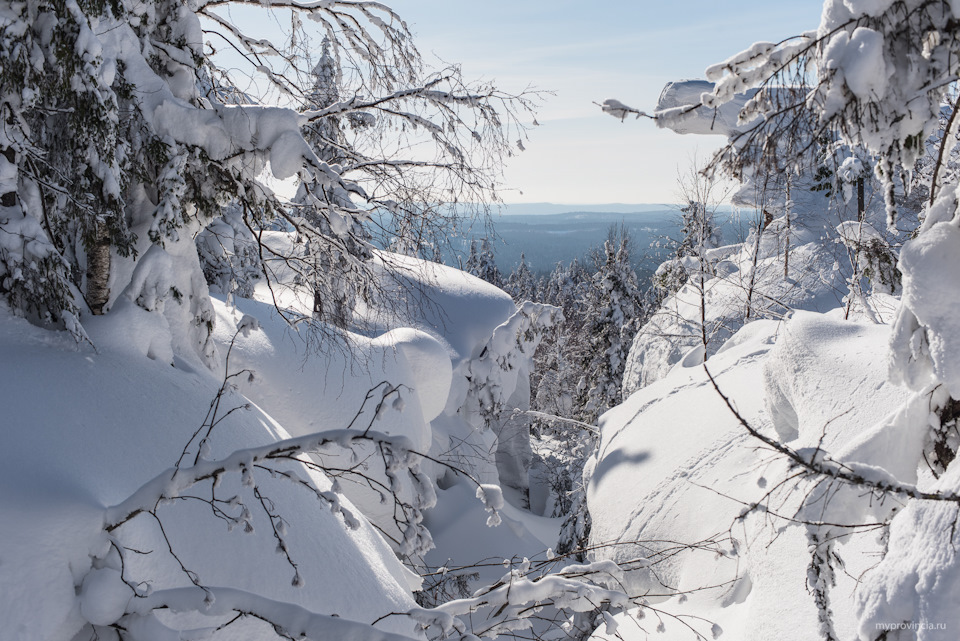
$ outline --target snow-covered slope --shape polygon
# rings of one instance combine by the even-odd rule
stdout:
[[[4,446],[0,450],[0,616],[4,640],[71,640],[90,619],[102,623],[136,600],[114,570],[92,598],[76,594],[90,567],[118,567],[103,527],[104,508],[117,503],[175,463],[192,434],[200,427],[221,383],[215,374],[147,358],[135,342],[136,325],[128,335],[117,335],[109,319],[87,319],[86,325],[98,352],[85,345],[77,349],[67,334],[38,329],[0,309],[0,383],[4,390]],[[369,623],[381,614],[413,608],[408,574],[374,530],[360,517],[356,530],[307,492],[258,472],[257,488],[288,523],[286,540],[304,587],[291,586],[294,570],[276,552],[269,518],[237,478],[223,478],[221,496],[240,495],[251,513],[252,534],[229,530],[206,503],[181,499],[157,509],[176,556],[206,585],[229,587],[302,606],[311,611]],[[111,533],[118,545],[125,546],[124,577],[142,588],[155,590],[191,584],[169,551],[156,520],[144,513]],[[240,448],[266,444],[288,436],[285,430],[257,407],[235,412],[214,430],[208,456],[219,457]],[[294,464],[288,467],[326,491],[331,486],[328,480]],[[247,401],[230,393],[223,400],[221,415]],[[380,627],[409,633],[409,624],[387,619]],[[358,516],[357,510],[344,499],[344,508]],[[225,632],[240,634],[237,624]]]
[[[808,639],[817,637],[820,615],[806,583],[811,558],[806,526],[791,520],[812,486],[804,484],[774,452],[749,435],[715,389],[702,366],[678,366],[665,377],[638,392],[602,417],[602,441],[589,485],[588,504],[593,520],[591,544],[599,546],[595,555],[625,563],[631,593],[646,594],[664,612],[662,629],[648,637],[639,626],[653,633],[659,626],[623,617],[618,632],[626,639],[694,639],[687,623],[708,637],[714,623],[725,631],[724,639]],[[890,326],[844,321],[839,310],[829,315],[797,312],[788,322],[758,321],[744,326],[706,365],[721,390],[751,426],[798,449],[820,446],[844,459],[869,462],[906,475],[893,464],[905,451],[878,437],[891,414],[909,398],[908,391],[886,382],[886,349]],[[850,575],[837,571],[839,585],[830,591],[834,623],[842,638],[851,638],[859,625],[852,578],[875,564],[876,532],[851,537],[846,530],[839,549]],[[856,524],[866,517],[858,502],[869,503],[859,492],[858,499],[836,500],[830,516]],[[883,594],[880,587],[867,592],[875,603]],[[703,617],[682,621],[669,615]],[[611,640],[600,629],[594,638]]]
[[[758,318],[780,318],[790,309],[826,311],[836,306],[844,296],[846,270],[841,268],[834,245],[822,242],[818,232],[795,226],[786,230],[784,218],[774,220],[761,232],[757,246],[757,229],[753,230],[744,242],[707,251],[705,258],[704,294],[701,299],[698,259],[687,259],[689,274],[687,283],[667,299],[636,335],[625,368],[623,390],[625,396],[662,378],[691,350],[702,347],[701,318],[705,319],[708,355],[712,354],[746,322]],[[789,269],[784,269],[784,249],[787,237],[790,245]]]

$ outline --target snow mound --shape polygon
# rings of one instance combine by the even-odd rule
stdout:
[[[432,336],[422,331],[410,328],[400,328],[386,333],[372,341],[371,345],[394,351],[405,360],[410,370],[414,385],[413,390],[419,400],[424,421],[428,422],[434,419],[443,411],[450,391],[452,375],[452,365],[444,346]]]
[[[125,586],[114,581],[119,564],[103,531],[104,508],[122,501],[150,479],[171,467],[203,420],[221,384],[205,367],[196,369],[132,354],[124,345],[114,350],[106,333],[98,335],[99,354],[86,347],[77,348],[69,336],[36,328],[0,309],[0,384],[5,388],[5,439],[0,454],[0,573],[0,613],[5,639],[71,641],[88,621],[100,624],[118,613]],[[414,608],[405,570],[367,521],[347,522],[345,511],[357,512],[346,498],[339,499],[344,511],[334,512],[288,480],[255,471],[251,479],[274,511],[283,516],[286,542],[304,587],[291,586],[293,571],[278,554],[270,520],[239,478],[224,477],[218,492],[227,497],[236,494],[249,509],[250,533],[229,529],[203,501],[184,499],[157,507],[167,540],[152,517],[139,515],[110,533],[121,545],[150,554],[125,553],[124,577],[147,590],[190,586],[190,579],[166,550],[169,541],[182,563],[206,585],[231,587],[259,597],[292,603],[317,613],[336,614],[346,620],[371,622],[381,614]],[[255,408],[235,411],[214,429],[206,457],[216,459],[240,448],[268,444],[289,435],[271,417]],[[292,461],[283,468],[326,492],[332,489],[329,480]],[[248,401],[230,391],[222,400],[224,413]],[[381,628],[408,632],[408,625],[387,619]],[[56,390],[38,402],[37,390]]]
[[[960,598],[960,533],[956,527],[957,508],[953,505],[932,502],[912,502],[891,521],[887,556],[868,574],[856,597],[859,614],[859,633],[862,638],[875,638],[886,629],[893,632],[892,638],[913,638],[923,641],[948,641],[956,638],[956,631],[960,626],[960,614],[955,606]],[[960,488],[960,469],[954,465],[933,489],[957,492]]]
[[[796,312],[780,331],[778,338],[764,365],[764,388],[766,408],[781,441],[790,442],[799,439],[798,443],[790,443],[796,447],[810,447],[819,444],[828,450],[833,450],[837,444],[847,443],[866,426],[875,424],[897,409],[908,397],[908,391],[889,382],[878,345],[883,346],[889,335],[889,326],[854,323],[807,312]],[[855,405],[853,401],[862,390],[871,390],[872,403]],[[831,372],[829,379],[809,375],[815,371]]]
[[[905,245],[901,252],[899,269],[903,274],[903,311],[895,329],[900,335],[893,357],[892,375],[916,390],[936,380],[946,385],[954,398],[960,397],[960,369],[954,356],[960,352],[960,332],[954,302],[960,299],[960,282],[943,275],[956,273],[960,266],[960,231],[951,223],[939,223]]]
[[[476,348],[487,341],[495,328],[511,317],[516,312],[516,306],[510,296],[495,286],[458,269],[389,252],[379,252],[374,268],[380,271],[379,283],[387,291],[404,292],[394,298],[407,302],[407,306],[398,308],[391,314],[381,308],[373,309],[361,307],[358,313],[372,328],[406,326],[421,330],[435,337],[447,346],[454,367],[472,356]]]
[[[594,523],[590,538],[596,557],[614,560],[625,569],[628,592],[649,594],[656,607],[673,615],[704,617],[693,626],[708,639],[715,624],[730,638],[765,638],[801,641],[818,636],[819,612],[807,588],[811,548],[806,527],[791,520],[811,488],[793,483],[778,485],[791,474],[786,462],[750,436],[716,391],[702,367],[679,367],[601,417],[601,442],[588,487],[588,506]],[[717,385],[746,422],[770,438],[790,439],[793,447],[820,446],[861,473],[906,482],[917,482],[896,460],[907,458],[916,463],[923,438],[914,426],[924,410],[904,391],[884,381],[885,355],[890,327],[842,320],[836,316],[797,311],[787,323],[765,320],[748,323],[705,362]],[[837,549],[847,566],[830,593],[837,638],[849,638],[890,614],[896,595],[881,583],[871,590],[872,606],[857,624],[856,576],[868,584],[879,547],[873,532],[843,538]],[[695,639],[694,632],[668,616],[656,630],[618,614],[617,638],[598,629],[593,640]],[[818,517],[856,523],[882,518],[858,488],[834,495],[828,512],[818,503]],[[884,580],[905,592],[910,584],[903,563]],[[757,511],[746,509],[774,490],[776,498]],[[900,527],[900,536],[913,536],[909,520]],[[944,585],[943,599],[956,597],[952,587]],[[914,408],[904,416],[903,404]]]
[[[743,243],[706,254],[704,292],[702,300],[699,284],[699,261],[692,260],[694,271],[689,273],[687,282],[675,293],[667,298],[646,324],[637,332],[626,363],[622,391],[625,397],[665,376],[694,348],[702,343],[701,305],[705,306],[706,356],[712,355],[745,324],[756,318],[781,318],[790,310],[828,311],[838,304],[838,291],[844,290],[844,270],[840,269],[833,247],[824,244],[806,229],[786,228],[784,218],[774,220],[761,230],[754,229]],[[788,237],[790,248],[788,278],[784,278],[784,245]]]

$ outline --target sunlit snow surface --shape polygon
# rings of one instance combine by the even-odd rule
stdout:
[[[636,568],[627,575],[630,594],[647,594],[656,607],[669,615],[619,616],[618,632],[624,639],[693,639],[689,624],[709,638],[713,623],[720,625],[727,639],[809,639],[817,636],[817,611],[805,584],[810,557],[803,527],[792,521],[804,492],[793,492],[791,482],[765,502],[770,511],[755,510],[743,520],[737,518],[789,474],[785,462],[745,431],[699,366],[674,368],[666,377],[636,393],[601,419],[602,441],[587,497],[594,524],[590,542],[604,546],[597,554]],[[916,471],[903,462],[918,459],[924,428],[908,429],[894,411],[910,398],[907,391],[887,382],[886,356],[890,327],[843,320],[839,311],[826,315],[800,311],[785,323],[763,320],[746,325],[707,365],[719,387],[749,424],[797,449],[816,447],[818,443],[840,460],[864,462],[893,474],[902,482],[917,482]],[[874,530],[846,540],[838,549],[847,566],[831,593],[835,624],[841,638],[855,638],[857,629],[883,620],[891,612],[862,612],[857,600],[878,601],[885,592],[872,581],[893,582],[906,568],[893,558],[881,563],[882,573],[865,573],[858,593],[853,580],[875,564],[880,547]],[[858,490],[839,494],[821,516],[851,523],[871,522],[869,500]],[[919,536],[902,519],[919,519],[920,505],[894,520],[894,533],[915,539],[897,555],[918,555],[916,540]],[[705,619],[676,619],[670,615],[693,615]],[[613,639],[600,629],[594,639]]]

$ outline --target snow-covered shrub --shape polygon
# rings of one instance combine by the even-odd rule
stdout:
[[[255,285],[263,276],[258,242],[242,219],[242,214],[237,207],[228,207],[222,216],[208,223],[201,233],[197,235],[196,242],[203,272],[211,291],[225,296],[233,295],[252,299]]]

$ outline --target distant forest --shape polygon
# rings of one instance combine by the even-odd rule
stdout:
[[[567,263],[574,258],[584,259],[593,247],[601,247],[612,226],[625,226],[632,241],[631,261],[641,282],[647,281],[659,264],[668,258],[669,249],[663,246],[665,240],[679,235],[679,209],[664,205],[659,209],[634,213],[600,212],[570,212],[555,214],[529,214],[496,216],[493,220],[493,229],[496,236],[494,247],[495,259],[501,273],[508,274],[519,264],[521,252],[532,272],[543,275],[551,272],[559,261]],[[716,214],[723,231],[723,243],[737,242],[743,233],[740,229],[741,222],[749,221],[751,212],[741,211],[738,216],[731,208],[721,208]],[[471,240],[483,238],[486,230],[479,228],[452,242],[452,247],[444,253],[444,262],[457,266],[457,253],[465,261]]]

